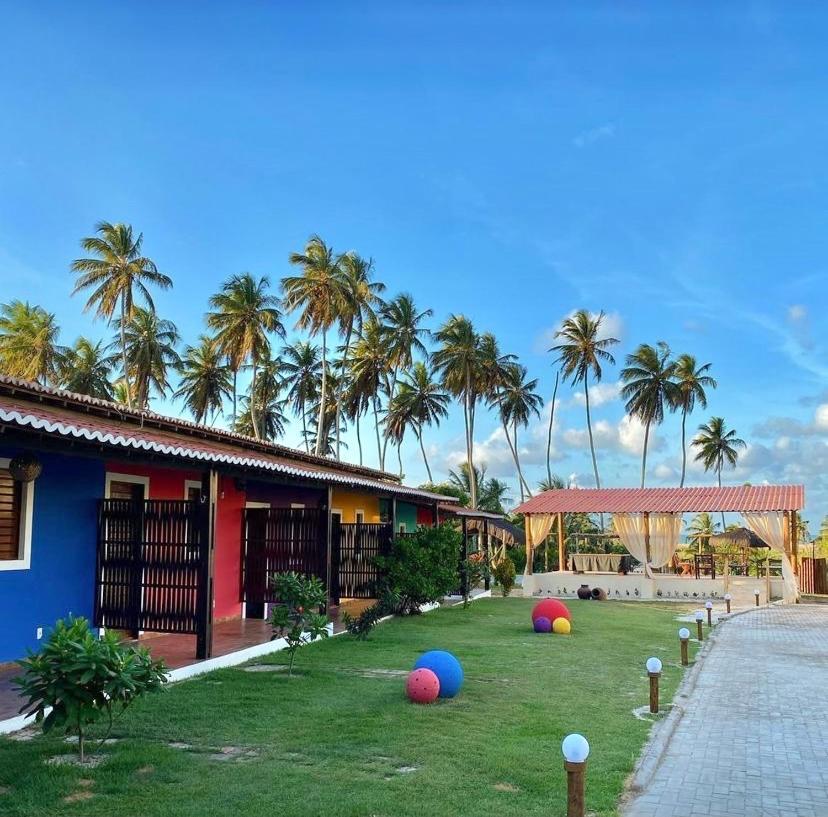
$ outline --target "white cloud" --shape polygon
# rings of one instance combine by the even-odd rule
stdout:
[[[626,415],[615,425],[603,419],[593,423],[593,437],[596,448],[613,450],[641,457],[646,427],[636,418]],[[562,440],[567,447],[578,449],[588,449],[589,443],[588,432],[586,428],[569,428],[562,433]],[[647,453],[661,450],[664,444],[655,428],[651,427]]]
[[[817,429],[828,431],[828,403],[823,403],[817,407],[814,416],[814,424]]]
[[[787,312],[789,320],[793,323],[800,323],[807,320],[808,314],[807,308],[803,305],[797,304],[789,306]]]
[[[586,147],[604,139],[609,139],[615,136],[616,130],[615,124],[610,122],[592,128],[584,131],[576,135],[572,141],[574,146],[580,149]]]
[[[664,463],[659,463],[654,469],[653,473],[656,478],[662,481],[673,481],[678,476],[678,472],[675,468]]]
[[[612,383],[600,383],[590,386],[589,392],[590,404],[592,408],[598,407],[611,402],[619,398],[621,386],[620,382],[617,381]],[[572,399],[573,404],[583,406],[585,405],[585,398],[582,391],[574,391]]]

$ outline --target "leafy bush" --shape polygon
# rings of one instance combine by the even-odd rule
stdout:
[[[458,566],[463,541],[461,533],[448,524],[432,528],[419,528],[415,533],[393,539],[389,555],[377,557],[376,561],[383,578],[381,590],[399,598],[396,612],[410,614],[419,612],[420,605],[437,601],[457,588],[459,583]]]
[[[384,592],[376,603],[365,609],[358,615],[354,617],[345,612],[342,616],[342,620],[348,632],[358,640],[366,640],[371,631],[382,618],[393,613],[399,608],[400,602],[399,597],[389,592]]]
[[[46,733],[55,728],[62,728],[66,734],[77,734],[80,761],[84,762],[86,728],[106,715],[108,719],[107,737],[111,730],[115,709],[121,713],[135,700],[148,692],[157,691],[166,680],[166,670],[163,661],[154,661],[145,648],[135,648],[121,644],[115,633],[108,632],[100,639],[91,631],[86,619],[71,617],[66,621],[59,620],[41,649],[18,662],[24,673],[13,681],[29,701],[20,711],[34,716]]]
[[[318,637],[326,637],[328,633],[326,627],[329,622],[328,616],[317,611],[327,603],[327,591],[320,579],[314,576],[308,577],[291,571],[272,575],[270,580],[278,599],[271,613],[270,621],[274,634],[273,638],[282,637],[286,639],[289,656],[289,677],[291,676],[296,653],[300,646]]]
[[[514,562],[507,556],[496,561],[492,567],[492,574],[500,587],[502,595],[505,597],[509,595],[515,584],[516,572]]]

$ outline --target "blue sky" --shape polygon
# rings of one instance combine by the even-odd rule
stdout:
[[[58,313],[66,343],[80,334],[105,335],[70,296],[69,262],[79,254],[78,240],[100,219],[128,221],[145,233],[146,250],[175,281],[174,292],[158,297],[158,307],[191,342],[201,330],[207,297],[227,275],[246,270],[278,279],[289,271],[286,257],[316,231],[336,247],[372,256],[390,291],[408,291],[441,322],[450,312],[465,312],[527,365],[548,400],[553,378],[548,339],[562,317],[576,308],[605,309],[620,339],[619,360],[639,343],[662,341],[711,363],[720,386],[693,425],[719,413],[751,444],[732,480],[805,481],[812,529],[828,508],[828,361],[825,328],[826,186],[828,10],[818,4],[726,3],[704,9],[696,4],[276,3],[47,3],[0,3],[0,300],[28,298]],[[607,485],[637,484],[641,433],[627,421],[614,389],[618,369],[608,369],[595,412],[602,476]],[[582,407],[564,386],[555,431],[555,470],[585,486],[591,483]],[[674,484],[679,455],[677,418],[670,418],[656,434],[649,483]],[[513,469],[495,419],[481,416],[477,443],[491,473],[509,479]],[[461,414],[457,411],[428,441],[438,473],[457,460],[462,450]],[[523,433],[523,455],[532,479],[542,476],[543,425]],[[404,457],[407,482],[420,482],[426,475],[411,440]],[[694,471],[691,484],[711,479]]]

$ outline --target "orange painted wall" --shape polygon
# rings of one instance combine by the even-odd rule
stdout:
[[[332,510],[337,510],[342,512],[341,522],[346,523],[356,523],[355,513],[357,509],[364,511],[366,523],[377,523],[381,521],[380,517],[379,498],[371,494],[351,491],[346,491],[335,488],[332,494]]]

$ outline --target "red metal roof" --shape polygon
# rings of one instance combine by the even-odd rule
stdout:
[[[231,440],[224,441],[181,433],[153,426],[143,426],[132,418],[122,419],[83,413],[76,408],[36,403],[19,397],[0,394],[0,428],[4,424],[37,430],[50,435],[74,438],[117,448],[149,451],[176,459],[225,464],[258,471],[285,474],[301,479],[369,488],[393,495],[451,503],[452,497],[402,485],[394,479],[378,479],[367,475],[362,471],[317,458],[309,463],[305,457],[290,458],[288,449],[281,447],[268,450],[244,446]]]
[[[753,485],[726,487],[655,488],[555,489],[544,492],[526,501],[515,509],[515,513],[530,514],[553,513],[645,513],[758,512],[796,510],[804,508],[804,485]]]

